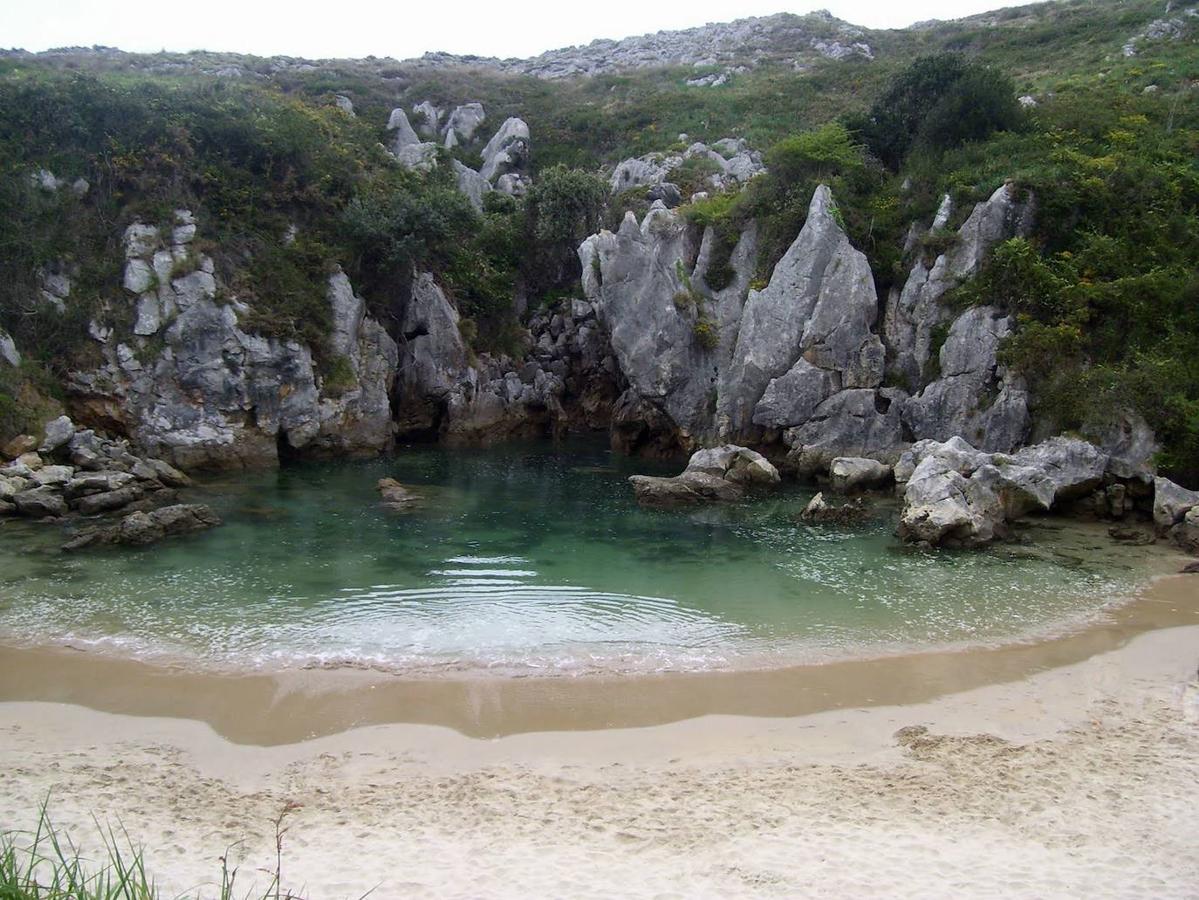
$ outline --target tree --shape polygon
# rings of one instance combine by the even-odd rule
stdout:
[[[893,78],[886,91],[875,102],[865,118],[851,124],[873,153],[890,168],[897,169],[912,150],[919,147],[938,152],[955,147],[967,141],[985,138],[994,132],[1013,129],[1020,121],[1020,111],[1012,82],[1006,75],[953,54],[940,54],[920,58]]]

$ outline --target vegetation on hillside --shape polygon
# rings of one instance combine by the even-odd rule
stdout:
[[[16,428],[34,402],[49,402],[63,370],[89,351],[86,323],[102,308],[109,317],[131,314],[120,286],[120,233],[133,217],[164,223],[177,206],[193,209],[229,290],[253,302],[255,329],[312,342],[319,358],[328,325],[323,282],[330,265],[341,264],[382,320],[393,316],[414,265],[435,271],[463,313],[477,349],[517,350],[514,291],[536,303],[571,287],[579,275],[573,246],[600,221],[619,221],[621,208],[605,211],[600,166],[690,140],[743,137],[766,152],[769,171],[738,195],[716,195],[687,209],[693,223],[715,227],[721,248],[707,278],[713,289],[732,280],[726,261],[744,224],[755,219],[763,236],[755,278],[763,280],[802,226],[814,185],[830,183],[849,237],[870,259],[881,296],[907,276],[902,241],[911,222],[928,223],[943,192],[955,198],[954,224],[1008,178],[1037,197],[1036,233],[998,248],[980,278],[956,292],[954,303],[997,303],[1017,315],[1018,329],[1002,352],[1034,387],[1039,415],[1063,428],[1091,427],[1123,403],[1141,409],[1163,438],[1163,463],[1180,478],[1199,479],[1199,365],[1197,187],[1199,55],[1193,26],[1180,39],[1138,43],[1132,58],[1121,49],[1163,11],[1158,0],[1060,0],[929,27],[867,34],[877,59],[821,62],[797,72],[783,61],[765,63],[719,87],[687,87],[693,69],[666,68],[551,82],[482,69],[412,67],[386,60],[324,62],[310,70],[233,57],[252,76],[238,80],[133,71],[129,60],[104,54],[0,59],[0,323],[31,357],[23,371],[0,375],[0,433]],[[380,147],[389,109],[427,99],[445,105],[480,99],[487,107],[488,127],[517,114],[532,128],[536,189],[522,201],[493,195],[480,215],[453,189],[446,164],[427,176],[401,171]],[[64,263],[74,282],[66,316],[40,304],[38,272]],[[85,198],[33,187],[29,174],[41,168],[91,182]],[[349,117],[331,102],[335,93],[351,97],[359,115]],[[188,56],[167,54],[146,59],[156,65],[187,64]],[[919,252],[936,254],[945,235],[931,235]],[[477,164],[477,146],[451,151]],[[1018,108],[1019,94],[1033,95],[1036,106]],[[280,240],[294,223],[296,241]]]

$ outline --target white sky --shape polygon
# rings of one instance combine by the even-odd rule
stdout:
[[[514,3],[455,0],[372,2],[368,0],[199,0],[150,4],[97,0],[0,0],[0,47],[21,47],[33,51],[62,46],[101,44],[139,52],[206,50],[302,56],[311,58],[381,56],[410,58],[431,50],[504,57],[523,57],[600,38],[614,38],[786,11],[801,13],[823,8],[852,23],[873,28],[901,27],[930,18],[954,18],[1017,4],[996,0],[751,0],[731,4],[714,0],[610,0],[588,5],[572,0]]]

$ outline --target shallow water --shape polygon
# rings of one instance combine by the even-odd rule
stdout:
[[[901,547],[893,536],[895,507],[884,503],[877,521],[854,530],[810,527],[797,520],[812,491],[789,485],[781,493],[732,506],[686,511],[640,510],[626,475],[653,470],[644,460],[627,460],[592,442],[544,443],[478,450],[407,447],[390,460],[305,465],[208,484],[192,498],[213,504],[226,523],[212,532],[146,549],[60,554],[61,530],[12,522],[0,529],[0,639],[7,643],[62,643],[221,669],[313,665],[370,665],[414,674],[488,670],[506,674],[670,671],[781,665],[948,645],[991,644],[1064,630],[1093,618],[1145,580],[1150,562],[1144,549],[1115,547],[1100,531],[1048,521],[1030,530],[1031,544],[982,552],[922,553]],[[387,475],[415,488],[423,500],[410,512],[382,509],[374,483]]]

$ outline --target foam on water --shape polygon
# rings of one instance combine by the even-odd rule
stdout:
[[[25,644],[64,644],[193,666],[233,669],[308,666],[367,666],[413,674],[488,672],[510,675],[680,671],[793,664],[928,648],[1000,643],[1067,629],[1093,619],[1145,578],[1144,551],[1121,550],[1093,531],[1056,525],[1037,528],[1032,546],[969,553],[921,553],[898,547],[889,515],[854,531],[808,527],[796,519],[811,492],[793,486],[774,498],[694,511],[639,510],[624,478],[648,464],[619,458],[595,444],[534,444],[478,452],[407,448],[389,461],[304,466],[208,486],[200,498],[216,506],[226,525],[209,533],[153,548],[65,556],[56,551],[63,534],[41,526],[11,523],[0,532],[0,641]],[[401,515],[381,508],[373,484],[382,476],[396,477],[424,497],[418,509]]]

